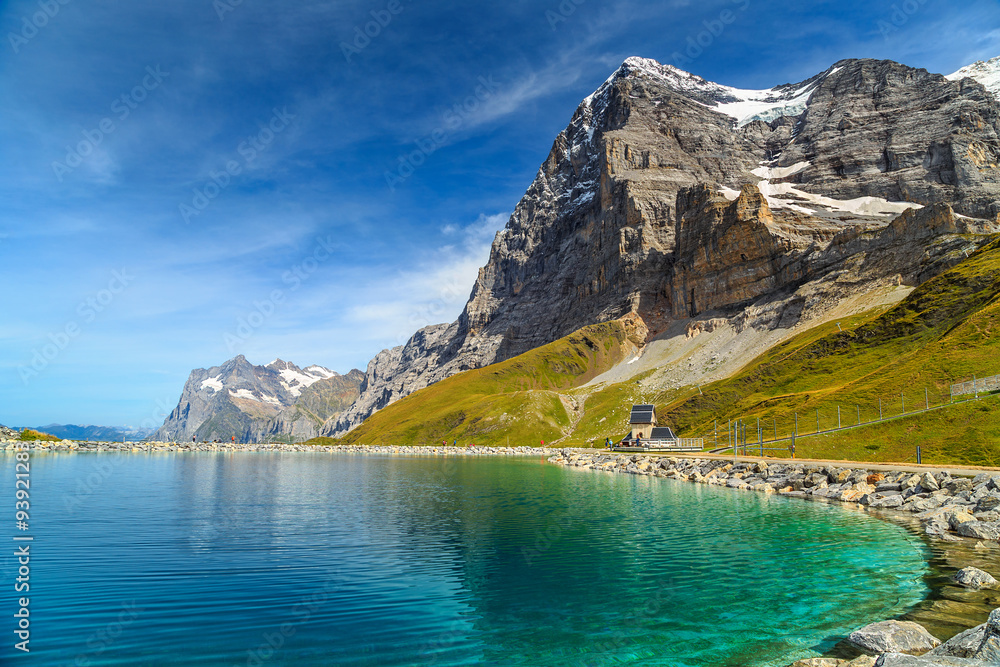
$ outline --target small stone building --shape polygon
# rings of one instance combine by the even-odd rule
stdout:
[[[648,439],[652,437],[653,431],[657,424],[655,410],[655,406],[642,404],[640,405],[633,405],[630,416],[630,421],[631,433],[629,439]]]
[[[629,441],[644,440],[675,440],[676,436],[669,427],[658,427],[654,405],[642,404],[633,405],[630,416],[630,423],[631,431],[625,440]]]

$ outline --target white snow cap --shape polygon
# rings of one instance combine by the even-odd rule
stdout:
[[[662,64],[652,59],[637,57],[628,57],[620,69],[592,95],[584,101],[589,104],[612,81],[624,70],[626,74],[637,72],[660,78],[675,90],[688,93],[696,93],[703,98],[713,99],[714,103],[698,102],[712,109],[735,119],[737,128],[756,120],[770,121],[782,116],[797,116],[806,109],[809,97],[823,79],[818,78],[797,88],[784,86],[758,90],[737,88],[712,82],[668,64]],[[838,71],[841,67],[833,67],[823,74],[830,76]]]
[[[945,76],[947,79],[956,81],[966,77],[970,77],[982,84],[994,97],[1000,100],[1000,55],[987,61],[978,61],[962,68],[953,73]]]

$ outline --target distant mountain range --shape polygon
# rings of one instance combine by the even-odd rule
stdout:
[[[366,369],[339,376],[317,366],[290,371],[280,359],[261,368],[239,357],[213,369],[193,371],[177,407],[155,437],[190,438],[343,435],[386,406],[445,378],[510,359],[592,325],[616,320],[641,333],[635,356],[612,371],[618,381],[637,376],[648,385],[679,387],[726,376],[798,331],[838,316],[898,302],[914,287],[954,266],[997,232],[1000,209],[1000,58],[976,63],[947,76],[885,60],[845,59],[800,82],[759,90],[739,90],[646,58],[629,58],[575,110],[503,230],[499,232],[462,313],[455,322],[421,328],[404,345],[378,353]],[[285,375],[301,379],[294,395]],[[316,386],[322,396],[304,398]]]
[[[123,439],[131,441],[137,441],[145,439],[154,429],[141,428],[113,427],[89,425],[53,424],[28,428],[69,440],[115,441],[119,443]]]

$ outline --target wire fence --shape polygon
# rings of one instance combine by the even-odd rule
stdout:
[[[972,381],[968,381],[951,385],[951,396],[975,394],[982,392],[1000,391],[1000,374],[988,377],[979,379],[974,378]]]
[[[794,455],[795,441],[802,438],[839,432],[934,411],[964,402],[955,397],[974,394],[977,399],[982,395],[1000,391],[1000,375],[952,384],[950,394],[931,396],[929,389],[924,389],[917,401],[912,402],[914,392],[904,392],[891,399],[879,398],[877,404],[867,407],[855,404],[844,406],[837,405],[835,414],[829,406],[823,413],[818,409],[793,413],[787,424],[779,425],[773,417],[728,419],[723,425],[716,421],[715,428],[703,436],[712,453],[736,450],[745,454],[759,453],[762,457],[765,451],[789,451]],[[782,446],[774,446],[780,443],[788,443]]]

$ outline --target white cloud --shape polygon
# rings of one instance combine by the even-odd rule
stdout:
[[[509,214],[484,215],[464,226],[448,224],[441,227],[442,235],[449,241],[418,259],[414,264],[391,275],[366,280],[361,303],[350,308],[346,319],[372,334],[369,339],[386,340],[392,345],[402,344],[418,329],[432,324],[452,322],[460,314],[470,294],[480,269],[488,260],[492,241],[496,233],[507,221]]]

